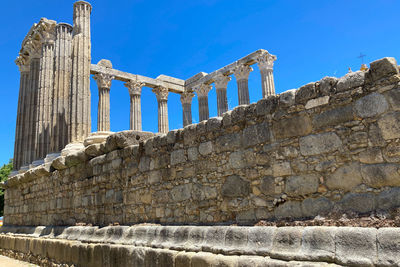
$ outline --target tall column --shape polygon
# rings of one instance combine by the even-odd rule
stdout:
[[[158,103],[158,129],[160,133],[166,133],[169,131],[168,120],[168,108],[167,104],[168,96],[168,88],[160,86],[158,86],[152,90],[156,95]]]
[[[16,63],[19,67],[20,73],[20,84],[18,101],[17,114],[16,126],[14,151],[13,168],[14,170],[18,170],[22,167],[24,151],[23,150],[23,140],[25,140],[27,131],[26,128],[27,128],[25,123],[26,111],[27,106],[25,102],[26,95],[28,90],[29,82],[29,71],[30,67],[29,62],[29,58],[27,57],[19,56],[16,61]]]
[[[231,79],[231,77],[221,74],[220,74],[214,78],[217,95],[217,102],[218,116],[223,116],[221,115],[227,111],[228,111],[227,91],[227,87],[228,83]]]
[[[249,92],[248,85],[248,78],[251,71],[254,69],[247,65],[242,64],[237,66],[234,71],[234,75],[235,75],[237,81],[238,91],[239,105],[246,105],[250,104]]]
[[[203,84],[200,85],[195,87],[194,90],[198,96],[199,112],[199,122],[205,120],[207,120],[209,117],[208,95],[208,94],[212,87],[211,85]]]
[[[40,62],[41,52],[42,54],[41,44],[39,41],[29,40],[26,47],[29,52],[30,64],[29,71],[27,88],[25,97],[24,102],[24,119],[22,149],[23,153],[23,157],[22,161],[21,166],[26,166],[32,162],[35,158],[35,153],[37,145],[37,133],[36,129],[37,114],[38,92],[39,82]]]
[[[72,62],[71,99],[70,138],[71,142],[83,141],[89,134],[91,130],[90,103],[90,76],[91,54],[90,20],[90,16],[92,8],[90,4],[84,1],[79,1],[74,3],[72,53]]]
[[[47,36],[49,37],[42,40],[42,56],[40,62],[39,87],[38,92],[38,97],[37,132],[37,141],[38,147],[36,150],[36,154],[37,158],[41,159],[45,157],[50,150],[50,139],[52,135],[51,123],[53,90],[54,50],[55,43],[53,37]]]
[[[145,84],[136,80],[130,80],[130,81],[124,84],[128,89],[129,90],[130,98],[130,128],[131,130],[142,131],[141,107],[141,92],[142,88]]]
[[[185,92],[181,94],[181,98],[180,99],[182,104],[183,118],[183,124],[184,128],[186,125],[192,124],[192,114],[191,109],[192,99],[194,96],[195,95],[191,92]]]
[[[263,52],[257,59],[258,64],[258,68],[259,68],[261,73],[262,89],[262,94],[263,98],[267,98],[266,97],[271,95],[275,95],[275,90],[273,72],[273,66],[274,62],[277,58],[276,56],[272,55],[267,52]]]
[[[115,77],[111,75],[99,73],[93,76],[97,83],[99,92],[98,108],[97,125],[97,131],[110,131],[110,89],[112,81]]]
[[[72,26],[65,23],[61,23],[56,26],[55,56],[54,77],[54,86],[53,109],[53,120],[52,122],[54,131],[53,132],[51,147],[51,152],[59,152],[70,142],[68,132],[70,117],[69,118],[70,111],[70,100],[72,61],[71,57],[72,49]]]

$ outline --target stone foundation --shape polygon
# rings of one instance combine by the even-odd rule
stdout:
[[[243,227],[157,226],[137,225],[139,226],[83,227],[6,227],[1,229],[0,240],[1,253],[8,255],[13,251],[13,255],[46,266],[186,266],[238,266],[335,266],[339,265],[354,266],[396,266],[400,264],[398,253],[400,249],[400,228],[392,228],[320,227]]]

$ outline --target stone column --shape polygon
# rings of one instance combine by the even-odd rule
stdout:
[[[92,8],[89,3],[83,1],[79,1],[74,3],[72,53],[72,62],[71,99],[70,138],[71,142],[82,142],[89,134],[91,130],[90,103],[90,76],[91,54],[90,20],[90,16]]]
[[[53,120],[52,122],[54,131],[53,132],[51,147],[51,152],[60,152],[70,141],[68,132],[70,120],[70,96],[71,84],[72,60],[71,56],[72,50],[72,26],[65,23],[59,23],[56,27],[55,57],[54,76],[54,86],[53,109]]]
[[[194,90],[198,96],[199,112],[199,122],[205,120],[207,120],[209,117],[208,95],[208,94],[212,87],[211,85],[203,84],[200,85],[195,87]]]
[[[115,77],[111,75],[100,73],[94,75],[94,79],[96,80],[98,86],[99,94],[98,108],[97,127],[98,132],[110,131],[110,92],[111,82]]]
[[[136,80],[130,80],[130,81],[124,84],[128,89],[129,90],[130,98],[130,128],[131,130],[142,131],[141,107],[141,92],[142,88],[145,84]]]
[[[181,98],[180,98],[182,105],[183,123],[184,128],[187,125],[192,124],[192,114],[191,109],[192,99],[194,96],[195,95],[191,92],[185,92],[181,94]]]
[[[234,71],[234,75],[235,75],[237,81],[238,91],[239,105],[246,105],[250,104],[249,92],[248,85],[248,78],[251,71],[254,69],[247,65],[242,64],[237,66]]]
[[[23,151],[23,141],[25,140],[27,131],[26,128],[27,128],[25,123],[26,111],[27,106],[25,102],[26,95],[28,90],[29,72],[30,65],[29,64],[29,58],[27,57],[19,56],[16,61],[16,63],[19,67],[20,73],[20,84],[18,101],[17,114],[16,126],[15,135],[14,156],[13,161],[13,169],[18,170],[22,167],[23,159],[23,155],[26,151]]]
[[[169,131],[168,120],[168,108],[167,104],[168,96],[168,88],[160,86],[158,86],[152,90],[156,95],[158,103],[158,129],[160,133],[166,133]]]
[[[223,116],[221,115],[227,111],[228,111],[227,91],[227,87],[228,83],[231,79],[231,77],[224,75],[220,74],[214,78],[217,95],[217,100],[218,116]]]
[[[38,147],[37,140],[38,142],[37,133],[38,105],[39,97],[38,90],[39,86],[40,64],[40,55],[41,51],[38,49],[40,51],[35,51],[29,54],[31,58],[30,63],[30,70],[29,75],[28,90],[25,102],[27,106],[25,120],[27,132],[25,136],[27,137],[24,142],[24,160],[23,167],[29,164],[36,159],[36,151]]]
[[[49,36],[46,39],[42,40],[42,56],[40,62],[39,87],[38,92],[38,99],[37,134],[38,134],[37,139],[38,148],[36,149],[36,153],[37,158],[41,159],[45,157],[48,152],[50,152],[50,139],[52,135],[51,123],[52,119],[52,107],[54,72],[53,74],[54,66],[54,50],[55,44],[53,38]]]
[[[273,66],[274,62],[277,58],[276,56],[272,55],[267,52],[263,52],[257,59],[258,64],[258,68],[259,68],[261,73],[262,89],[262,94],[263,98],[267,98],[266,97],[271,95],[275,95],[275,90],[273,74]]]

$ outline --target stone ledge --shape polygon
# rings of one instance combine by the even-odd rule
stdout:
[[[138,226],[112,226],[103,228],[87,226],[63,227],[20,227],[6,226],[1,228],[0,241],[0,248],[16,250],[26,253],[27,248],[39,250],[35,245],[27,245],[35,242],[39,244],[56,242],[87,246],[111,247],[116,246],[122,246],[133,250],[142,247],[172,251],[175,256],[179,251],[194,252],[198,255],[203,255],[207,253],[220,254],[227,256],[233,255],[266,257],[277,260],[290,261],[327,262],[355,266],[375,265],[386,266],[400,263],[400,259],[397,254],[399,249],[400,229],[394,228],[328,227],[247,227],[225,226],[152,226],[136,225]],[[210,259],[215,256],[205,258]]]

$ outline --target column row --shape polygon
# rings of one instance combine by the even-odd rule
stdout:
[[[257,64],[261,74],[262,92],[263,99],[271,95],[275,95],[275,90],[273,74],[273,64],[277,57],[266,52],[263,52],[257,59]],[[250,72],[253,71],[253,67],[243,64],[237,66],[232,71],[236,78],[238,91],[238,99],[239,105],[246,105],[250,104],[248,81]],[[221,73],[213,77],[217,95],[217,104],[218,116],[220,116],[228,110],[227,89],[228,82],[232,79],[229,76]],[[193,90],[198,96],[199,112],[199,121],[207,120],[209,118],[208,95],[209,91],[212,89],[212,85],[208,84],[201,84],[194,87]],[[183,110],[183,125],[185,126],[192,123],[191,113],[188,112],[188,109],[191,104],[191,98],[186,97],[190,94],[186,92],[181,95],[181,99]]]

